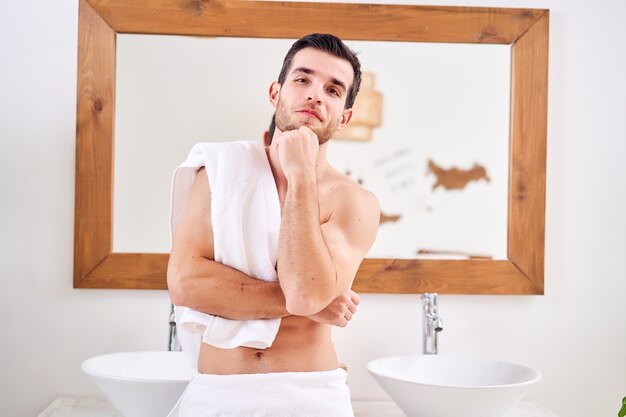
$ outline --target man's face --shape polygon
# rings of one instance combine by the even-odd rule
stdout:
[[[297,129],[302,126],[307,126],[317,135],[320,144],[327,142],[337,130],[341,130],[347,125],[352,113],[352,109],[344,109],[347,93],[353,81],[353,69],[349,62],[325,52],[312,48],[304,48],[296,53],[293,58],[289,72],[283,84],[273,83],[270,89],[270,100],[276,108],[276,127],[283,132]]]

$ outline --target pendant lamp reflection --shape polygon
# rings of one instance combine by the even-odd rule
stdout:
[[[371,141],[374,128],[382,125],[382,110],[383,98],[381,93],[375,90],[375,74],[370,72],[363,72],[360,89],[354,104],[352,117],[349,123],[345,128],[334,135],[334,140],[357,141]]]

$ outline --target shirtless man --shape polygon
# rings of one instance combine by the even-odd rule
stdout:
[[[210,209],[211,195],[205,170],[201,169],[193,182],[187,210],[174,236],[168,272],[168,286],[173,304],[231,319],[283,318],[278,333],[271,347],[263,350],[244,347],[220,349],[202,342],[198,360],[198,373],[219,375],[333,371],[339,367],[331,336],[331,325],[344,327],[356,311],[359,298],[350,288],[360,263],[373,243],[379,222],[379,207],[375,196],[329,165],[326,159],[329,138],[348,124],[360,82],[360,65],[355,55],[337,38],[331,35],[312,34],[298,40],[287,54],[278,81],[271,84],[268,99],[276,109],[275,126],[270,146],[266,150],[278,192],[281,208],[281,224],[278,244],[277,283],[258,280],[228,266],[215,262]]]

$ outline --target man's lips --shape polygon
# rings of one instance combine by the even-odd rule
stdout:
[[[320,121],[322,121],[319,115],[314,110],[310,109],[301,109],[296,111],[299,113],[305,113],[310,115],[316,118]]]

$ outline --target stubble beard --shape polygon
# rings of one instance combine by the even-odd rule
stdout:
[[[298,129],[306,124],[297,124],[292,122],[286,104],[280,100],[279,101],[277,107],[275,118],[275,122],[276,126],[280,131],[284,132]],[[338,124],[338,120],[334,120],[331,118],[328,124],[315,127],[308,126],[317,136],[320,145],[330,140],[335,132]]]

